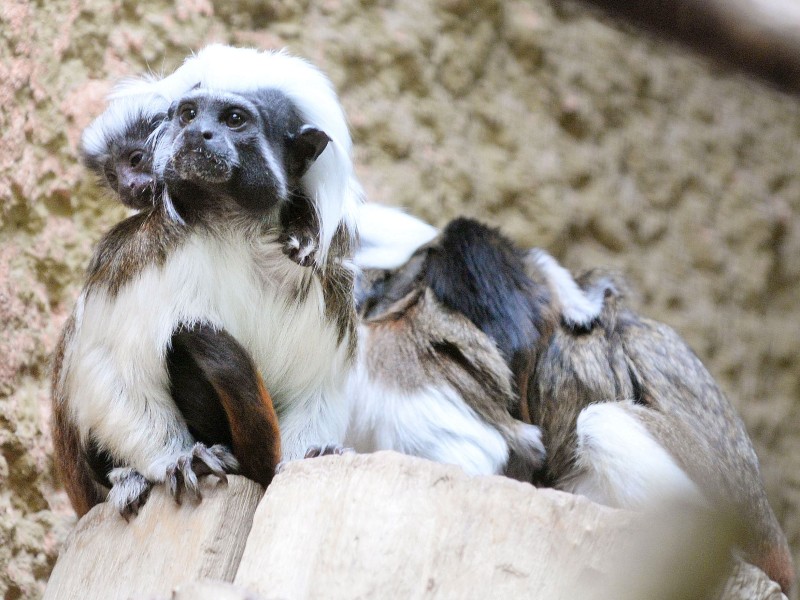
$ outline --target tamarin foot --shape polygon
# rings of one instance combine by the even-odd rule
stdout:
[[[184,489],[197,501],[202,499],[198,484],[198,478],[204,476],[213,474],[223,482],[227,484],[227,473],[234,473],[238,471],[239,463],[230,451],[224,446],[219,444],[208,447],[198,441],[191,450],[180,455],[174,464],[167,468],[166,475],[166,481],[169,492],[177,504],[181,504]]]
[[[107,500],[120,514],[127,522],[137,515],[148,499],[153,484],[134,468],[126,467],[113,469],[108,476],[112,485]]]

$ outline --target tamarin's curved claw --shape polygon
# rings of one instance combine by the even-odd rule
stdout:
[[[352,448],[347,448],[337,444],[330,444],[322,446],[313,446],[309,447],[304,456],[304,458],[311,458],[329,455],[340,455],[354,453],[356,451]]]
[[[177,504],[181,504],[181,489],[182,475],[178,469],[176,463],[167,468],[166,473],[165,482],[167,486],[168,493],[174,498]]]
[[[113,469],[109,474],[109,479],[112,484],[107,500],[120,514],[127,522],[137,515],[148,499],[153,484],[140,473],[131,467]]]
[[[187,456],[185,455],[178,458],[177,462],[177,466],[182,476],[183,486],[187,492],[191,494],[196,501],[201,500],[201,494],[199,490],[198,479],[193,469],[193,456]]]
[[[227,474],[236,472],[239,467],[239,463],[229,450],[223,445],[215,445],[208,447],[198,441],[190,451],[180,455],[173,464],[168,467],[166,473],[166,482],[169,493],[174,498],[176,503],[180,505],[182,501],[182,495],[184,490],[192,496],[194,500],[199,502],[202,498],[199,486],[199,477],[214,475],[220,479],[223,483],[227,483]]]

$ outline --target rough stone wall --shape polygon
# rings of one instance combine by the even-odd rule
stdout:
[[[286,46],[327,70],[340,92],[353,127],[359,171],[371,200],[402,205],[437,224],[464,213],[501,225],[517,242],[548,248],[574,270],[605,264],[623,270],[639,293],[641,310],[672,325],[683,334],[740,408],[761,459],[769,492],[797,553],[800,548],[800,218],[800,103],[718,69],[671,46],[652,41],[559,0],[321,0],[234,1],[184,0],[143,4],[132,0],[53,0],[46,3],[6,0],[0,8],[0,439],[0,593],[6,599],[38,597],[72,517],[53,474],[48,427],[48,357],[75,298],[92,243],[125,212],[102,195],[75,159],[80,130],[101,111],[111,81],[147,69],[171,71],[188,51],[213,41],[265,47]]]

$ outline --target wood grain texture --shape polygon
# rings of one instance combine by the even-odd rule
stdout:
[[[259,503],[262,488],[240,477],[231,477],[228,488],[204,482],[204,499],[201,505],[177,507],[159,486],[140,515],[129,524],[102,504],[81,520],[62,551],[44,599],[228,600],[491,599],[603,600],[786,600],[777,586],[756,568],[737,562],[730,577],[730,541],[737,528],[724,518],[707,515],[696,521],[685,503],[672,512],[634,513],[608,508],[571,494],[539,488],[501,477],[470,477],[458,468],[389,452],[375,454],[331,456],[291,462],[277,475]]]
[[[692,510],[684,504],[664,506],[657,512],[642,514],[611,509],[567,493],[540,489],[501,477],[470,477],[458,468],[388,452],[367,455],[347,455],[292,462],[274,480],[256,511],[252,528],[234,583],[264,597],[294,599],[446,599],[531,598],[546,600],[672,600],[694,598],[725,600],[783,600],[763,573],[750,566],[736,572],[723,593],[718,590],[730,567],[730,540],[725,519]]]
[[[201,484],[203,499],[198,505],[186,498],[181,506],[176,505],[163,486],[157,486],[139,515],[127,523],[105,503],[96,506],[78,524],[67,540],[49,581],[44,598],[48,600],[126,600],[169,596],[176,585],[204,578],[231,581],[234,577],[255,510],[263,491],[260,486],[240,476],[229,476],[228,486],[220,485],[215,477],[206,477]]]
[[[298,600],[308,598],[518,598],[533,597],[554,599],[565,593],[564,581],[590,581],[607,568],[607,554],[617,551],[633,521],[632,515],[594,504],[580,497],[551,490],[535,490],[532,486],[500,477],[469,477],[460,469],[383,451],[372,455],[345,455],[292,463],[273,481],[257,511],[235,583],[259,593]]]

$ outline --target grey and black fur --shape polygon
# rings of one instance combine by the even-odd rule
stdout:
[[[419,380],[434,388],[445,384],[448,361],[458,353],[430,353],[437,328],[466,318],[462,332],[475,328],[492,341],[509,366],[521,397],[494,405],[541,427],[546,456],[533,481],[582,494],[609,505],[639,510],[676,495],[705,506],[732,507],[750,530],[750,537],[743,545],[744,556],[789,590],[795,578],[787,542],[767,501],[754,452],[741,420],[704,366],[671,328],[635,314],[624,302],[624,282],[611,273],[594,272],[584,277],[578,289],[570,275],[541,250],[521,254],[498,234],[471,221],[457,220],[398,269],[367,271],[358,296],[366,317],[363,354],[366,372],[388,389],[413,389]],[[401,413],[395,409],[383,421],[378,408],[364,402],[368,410],[354,417],[358,433],[386,430],[387,424],[404,422],[403,435],[383,438],[403,451],[420,454],[420,448],[402,446],[434,416],[429,407],[442,399],[433,397],[426,406],[419,402]],[[423,320],[409,313],[402,303],[416,297],[439,310]],[[422,365],[404,382],[390,374],[396,363],[406,373],[409,355]],[[455,437],[476,447],[490,448],[489,440],[463,430]],[[474,397],[460,396],[487,423],[497,422],[493,413],[483,412]],[[496,365],[478,375],[477,380],[494,381],[501,371]],[[594,313],[578,310],[581,296],[600,309]],[[400,332],[423,329],[425,335],[404,335],[405,343],[396,342]],[[475,372],[476,361],[460,360],[464,373]],[[569,314],[593,315],[578,323]],[[438,446],[428,438],[427,451]],[[494,391],[495,400],[509,397]]]
[[[518,248],[497,230],[485,226],[473,220],[462,218],[451,222],[444,228],[438,243],[428,249],[426,260],[421,272],[424,281],[439,301],[452,310],[461,313],[493,340],[515,375],[515,383],[519,394],[525,396],[526,375],[533,369],[533,362],[541,346],[547,342],[557,321],[552,294],[542,274],[529,271],[527,267],[527,253]],[[530,422],[523,402],[515,412],[517,417]]]

